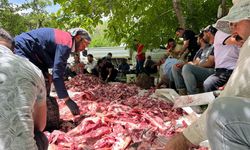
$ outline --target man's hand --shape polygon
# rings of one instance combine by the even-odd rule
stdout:
[[[176,135],[168,141],[165,147],[165,150],[189,150],[193,148],[199,148],[199,146],[193,144],[182,134],[184,133],[179,133],[181,134]]]
[[[108,75],[105,81],[105,83],[108,83],[109,81],[110,75]]]
[[[181,68],[187,63],[178,63],[176,64],[175,64],[177,68]]]
[[[79,115],[80,113],[79,108],[75,102],[71,99],[69,97],[69,99],[65,101],[65,103],[68,107],[73,115]]]

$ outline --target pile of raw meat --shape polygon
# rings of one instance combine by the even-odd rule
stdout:
[[[98,78],[82,75],[74,78],[66,83],[68,89],[77,93],[71,98],[76,101],[81,111],[81,115],[73,117],[65,104],[59,101],[60,115],[62,120],[60,130],[54,130],[52,133],[46,132],[49,142],[58,146],[58,149],[83,150],[91,150],[95,149],[110,150],[120,150],[127,149],[131,150],[142,149],[164,149],[164,145],[169,138],[187,126],[185,121],[177,121],[183,114],[182,109],[172,109],[172,105],[165,101],[149,97],[154,91],[150,90],[138,96],[139,88],[135,86],[121,83],[107,84],[101,83]]]

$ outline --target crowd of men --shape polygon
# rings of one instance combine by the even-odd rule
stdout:
[[[248,113],[250,109],[249,80],[249,59],[250,49],[249,45],[250,27],[250,0],[233,0],[234,5],[229,11],[228,15],[218,20],[215,26],[218,30],[215,35],[213,44],[214,48],[215,72],[209,76],[207,82],[204,82],[204,85],[208,85],[207,91],[225,84],[224,89],[219,96],[208,108],[201,116],[198,120],[193,123],[182,132],[169,140],[165,148],[167,150],[186,150],[199,147],[199,143],[208,139],[212,150],[246,150],[250,148],[249,144],[250,142],[249,137],[250,126],[249,122],[250,118]],[[227,50],[223,48],[227,46]],[[225,67],[225,69],[221,69],[221,67]],[[233,47],[232,45],[237,45]]]
[[[194,33],[190,30],[186,30],[182,28],[176,29],[176,35],[182,38],[183,42],[170,39],[167,51],[168,56],[163,58],[162,65],[164,82],[169,87],[174,88],[181,94],[194,94],[200,92],[196,89],[202,88],[203,91],[212,91],[224,87],[220,95],[208,108],[197,121],[185,129],[183,133],[179,133],[168,141],[165,148],[167,150],[182,150],[194,148],[198,148],[200,142],[208,139],[212,150],[218,150],[224,149],[231,150],[241,150],[250,149],[250,125],[249,121],[250,101],[249,89],[250,81],[249,65],[250,43],[250,0],[233,0],[234,5],[229,11],[228,15],[218,20],[215,26],[207,26],[196,38]],[[32,149],[46,150],[48,146],[48,140],[42,131],[45,129],[47,115],[46,110],[46,97],[49,96],[50,83],[53,81],[58,98],[65,102],[73,115],[78,115],[80,111],[76,103],[70,98],[65,86],[64,81],[65,69],[74,75],[86,72],[86,73],[95,74],[105,82],[114,81],[118,71],[114,67],[111,61],[112,53],[94,63],[93,55],[88,55],[88,61],[85,65],[81,63],[78,53],[86,48],[92,40],[87,30],[76,28],[66,31],[49,28],[41,28],[16,36],[14,40],[4,29],[0,29],[0,97],[1,101],[0,114],[0,138],[1,142],[0,149],[34,150]],[[136,48],[140,51],[137,56],[138,70],[143,68],[145,57],[142,53],[143,45],[138,43]],[[155,72],[154,64],[149,56],[144,66],[148,71]],[[74,63],[67,68],[67,60],[72,52],[74,53]],[[128,67],[125,59],[119,68],[126,73]],[[48,72],[49,68],[52,68],[52,75]],[[177,46],[180,42],[182,46]]]

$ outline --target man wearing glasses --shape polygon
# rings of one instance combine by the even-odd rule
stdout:
[[[79,108],[75,102],[70,98],[66,89],[63,78],[67,61],[71,52],[79,52],[84,50],[90,44],[91,38],[89,34],[86,30],[79,28],[74,28],[69,30],[68,32],[56,29],[50,28],[38,28],[40,29],[33,30],[22,34],[15,37],[15,46],[14,53],[18,55],[26,58],[38,67],[42,71],[46,81],[51,81],[51,78],[48,72],[48,68],[52,68],[52,79],[55,86],[56,92],[58,96],[61,100],[64,100],[66,105],[68,106],[70,110],[73,115],[77,115],[80,113]],[[50,82],[46,82],[47,91],[49,96],[50,88]]]

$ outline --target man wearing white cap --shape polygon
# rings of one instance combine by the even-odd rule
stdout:
[[[52,76],[56,91],[59,98],[65,101],[65,103],[69,108],[72,114],[75,115],[79,114],[79,108],[75,102],[70,98],[66,89],[63,78],[68,58],[71,52],[78,52],[84,50],[89,44],[91,40],[89,33],[86,30],[79,28],[70,29],[69,32],[51,28],[41,28],[25,33],[23,33],[15,38],[15,48],[14,53],[18,55],[26,58],[34,64],[44,73],[45,79],[48,78],[48,69],[52,67]],[[50,88],[50,84],[47,84],[47,89],[51,89]],[[49,95],[50,90],[48,90]]]
[[[237,41],[244,43],[240,50],[239,59],[233,72],[224,89],[214,103],[210,104],[208,110],[195,122],[192,125],[185,129],[183,133],[177,135],[168,142],[166,146],[166,150],[183,150],[193,148],[197,148],[200,142],[208,139],[212,150],[245,150],[250,149],[250,94],[249,90],[250,86],[250,71],[249,67],[250,63],[250,0],[240,0],[238,1],[234,0],[234,6],[230,10],[228,15],[217,21],[216,27],[225,32],[230,32],[234,34]]]

